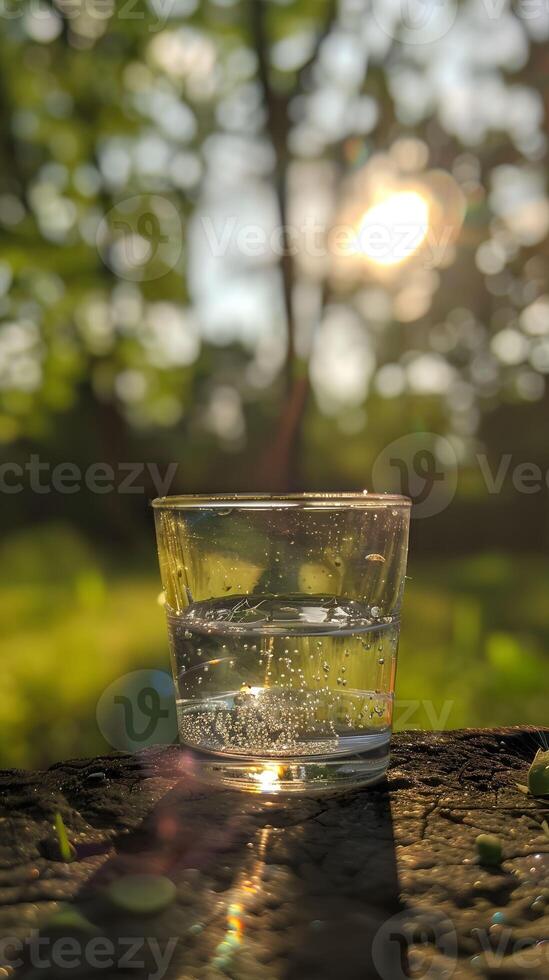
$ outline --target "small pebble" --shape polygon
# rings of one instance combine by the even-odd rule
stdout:
[[[490,867],[499,867],[502,859],[502,849],[500,839],[494,835],[488,834],[479,834],[476,839],[477,854],[481,864]]]
[[[212,961],[212,966],[216,969],[220,970],[224,972],[229,964],[228,960],[222,956],[216,956]]]
[[[228,957],[232,954],[234,949],[234,945],[224,940],[216,947],[216,952],[219,956]]]
[[[101,784],[105,782],[107,778],[105,772],[101,771],[96,771],[88,774],[87,773],[86,780],[87,783],[97,784]]]

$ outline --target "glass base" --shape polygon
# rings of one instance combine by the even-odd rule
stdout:
[[[351,754],[273,759],[205,753],[192,748],[194,771],[198,777],[224,787],[269,796],[290,794],[315,795],[327,792],[337,792],[375,783],[383,778],[388,767],[390,755],[390,735],[386,732],[377,736],[370,736],[367,749]]]

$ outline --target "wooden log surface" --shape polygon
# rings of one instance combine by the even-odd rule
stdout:
[[[394,736],[389,778],[378,785],[332,797],[278,799],[210,788],[196,780],[189,754],[175,747],[151,749],[139,754],[60,763],[45,772],[6,771],[0,774],[0,977],[58,980],[65,977],[115,977],[260,980],[381,980],[496,977],[549,978],[549,835],[542,822],[549,818],[549,799],[532,798],[519,790],[536,750],[549,744],[549,729],[513,729],[434,733],[406,732]],[[111,882],[135,873],[167,877],[175,884],[175,899],[162,910],[136,914],[112,904]],[[502,842],[503,860],[497,867],[479,865],[475,842],[480,833],[496,834]],[[59,860],[51,824],[60,812],[77,855],[72,864]]]

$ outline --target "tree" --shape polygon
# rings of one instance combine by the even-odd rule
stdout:
[[[178,0],[112,4],[33,3],[7,11],[0,96],[7,120],[0,146],[3,167],[0,212],[4,257],[0,272],[4,321],[0,329],[1,437],[44,439],[62,413],[77,413],[90,396],[106,407],[108,432],[116,415],[139,432],[197,426],[206,436],[238,449],[247,435],[251,460],[268,441],[260,482],[272,487],[296,484],[296,448],[312,384],[316,402],[329,417],[351,417],[359,430],[365,404],[376,411],[377,432],[390,439],[421,414],[466,452],[484,411],[507,399],[540,400],[549,363],[547,282],[545,268],[549,211],[544,174],[546,105],[538,80],[546,59],[544,23],[504,8],[497,12],[472,5],[424,4],[424,20],[411,21],[393,5],[342,0]],[[394,237],[395,219],[374,210],[377,191],[389,172],[397,224],[413,193],[427,201],[440,256],[419,245],[392,264],[359,249],[358,265],[347,252],[335,257],[329,231],[342,221],[361,235],[375,231],[375,214]],[[303,237],[311,214],[321,216],[320,257]],[[259,243],[242,245],[251,229],[265,234]]]

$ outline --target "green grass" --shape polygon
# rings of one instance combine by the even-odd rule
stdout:
[[[521,557],[486,554],[469,558],[411,564],[404,610],[397,685],[397,701],[414,700],[422,703],[403,725],[401,711],[397,705],[396,727],[436,727],[437,717],[445,723],[439,727],[458,727],[524,724],[547,724],[547,707],[549,692],[549,621],[546,614],[546,597],[549,584],[549,573],[546,562],[538,557]]]
[[[112,681],[140,667],[170,670],[163,613],[156,600],[160,589],[151,540],[151,568],[136,570],[108,567],[71,531],[60,527],[16,535],[0,549],[0,641],[2,646],[3,690],[0,702],[0,761],[3,766],[37,767],[63,758],[94,754],[110,750],[97,728],[95,713],[99,696]],[[549,622],[546,612],[549,572],[543,559],[488,554],[466,558],[411,563],[405,601],[397,683],[396,728],[426,728],[520,724],[546,724],[549,693]]]

